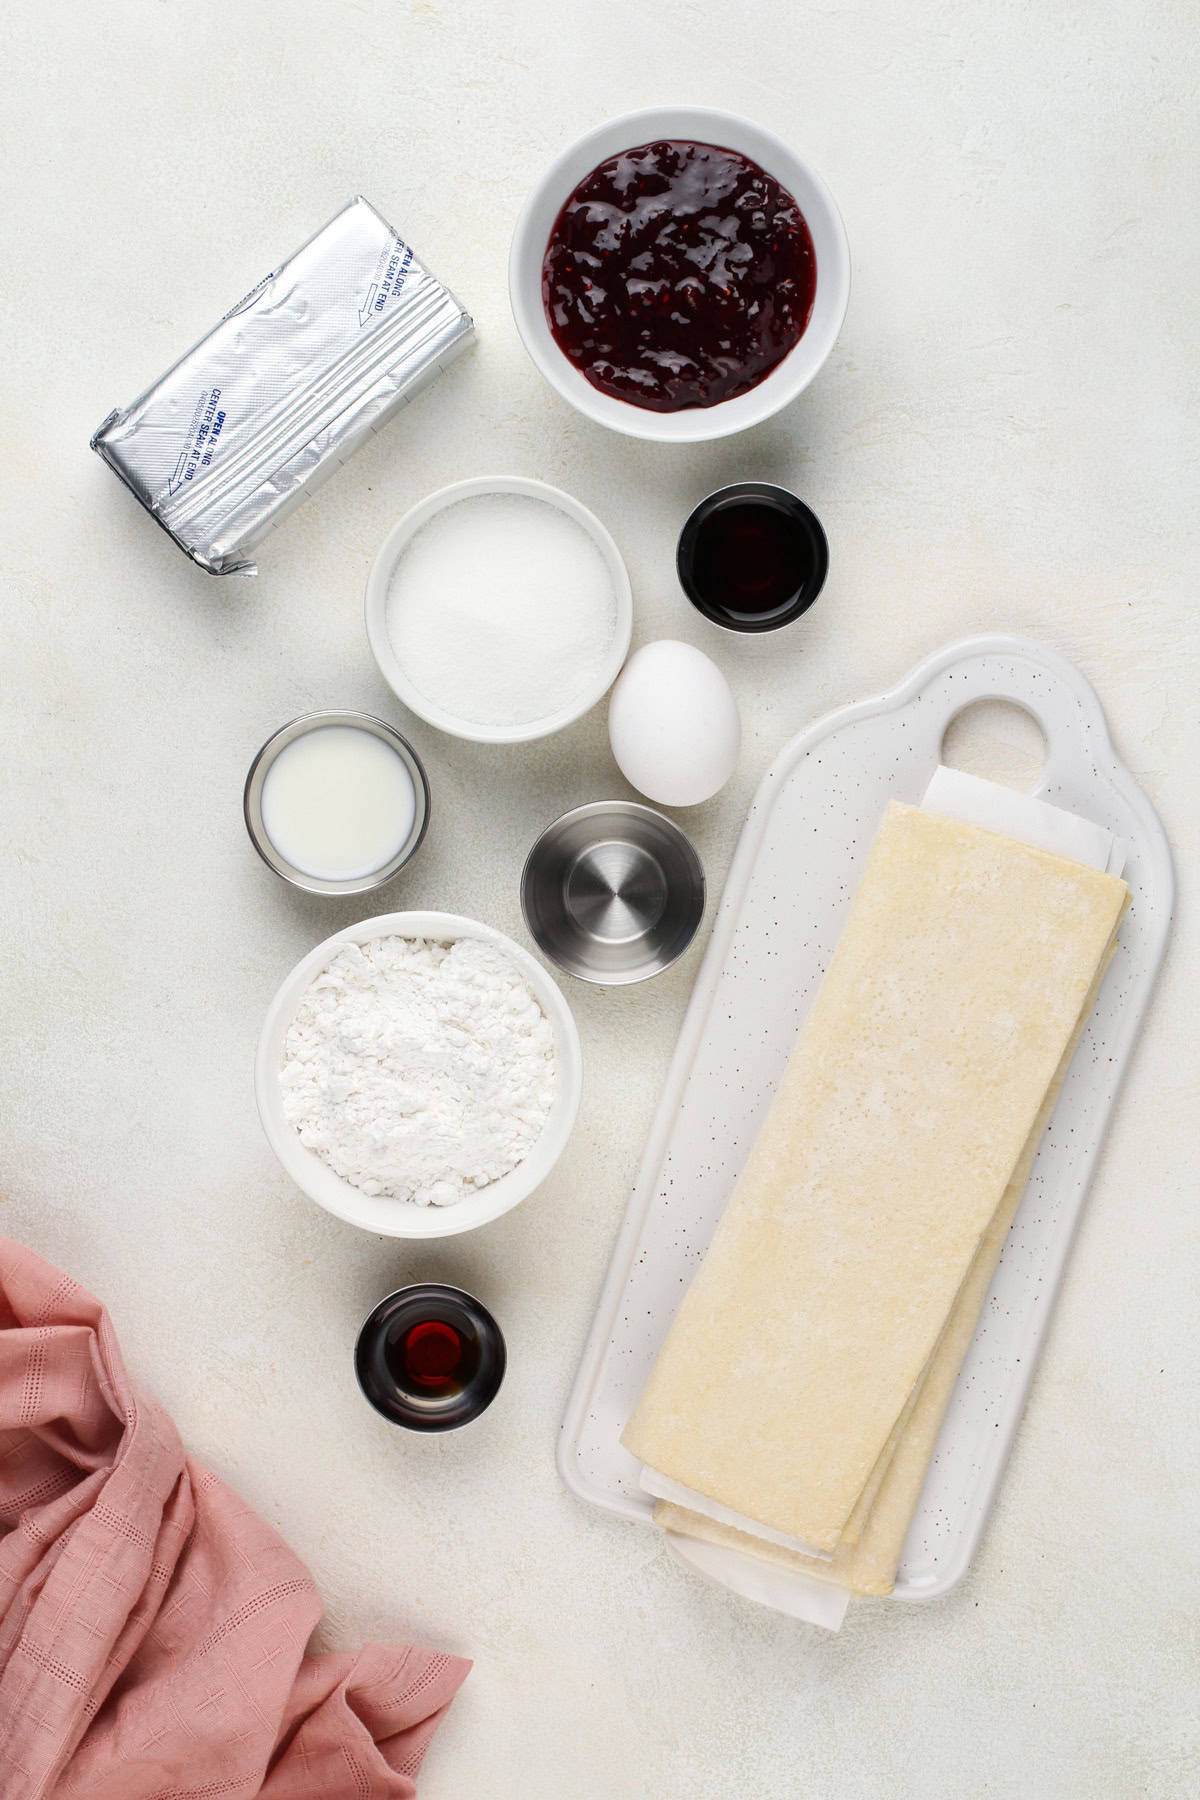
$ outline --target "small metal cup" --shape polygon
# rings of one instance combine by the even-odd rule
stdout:
[[[719,628],[738,633],[764,633],[784,627],[802,616],[816,600],[827,576],[829,557],[827,538],[819,519],[805,503],[789,491],[769,483],[741,481],[710,494],[693,511],[684,525],[677,547],[677,572],[682,588],[694,607]],[[750,586],[738,587],[746,572],[745,551],[740,552],[738,580],[730,587],[730,569],[710,564],[714,534],[737,518],[752,543],[765,529],[774,532],[774,577],[783,584],[768,602]]]
[[[680,958],[695,936],[705,909],[705,878],[700,860],[688,837],[670,820],[640,803],[614,801],[589,803],[563,815],[543,832],[528,855],[521,878],[521,904],[527,927],[539,947],[564,971],[597,984],[618,985],[635,983],[663,971]]]
[[[327,710],[300,715],[272,735],[262,747],[249,768],[243,795],[244,817],[250,839],[261,858],[280,877],[304,892],[342,897],[372,891],[393,879],[415,854],[425,835],[430,815],[430,792],[425,770],[415,750],[401,734],[384,721],[360,712]],[[262,791],[266,776],[274,760],[285,747],[303,734],[331,726],[349,726],[381,738],[401,759],[413,783],[415,808],[412,826],[403,844],[387,863],[365,875],[346,880],[326,880],[297,869],[279,851],[266,832],[262,814]]]
[[[372,1310],[360,1329],[354,1352],[355,1373],[362,1392],[371,1405],[390,1422],[419,1432],[443,1432],[471,1422],[491,1404],[503,1380],[507,1362],[504,1337],[491,1313],[475,1297],[453,1286],[428,1283],[407,1286],[388,1295]],[[465,1367],[427,1385],[406,1370],[405,1344],[412,1334],[449,1326]]]

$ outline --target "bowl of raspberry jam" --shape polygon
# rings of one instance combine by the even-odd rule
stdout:
[[[735,432],[768,417],[803,390],[829,354],[844,316],[849,290],[849,255],[840,214],[819,176],[783,142],[752,123],[709,108],[661,108],[624,116],[588,134],[556,161],[530,197],[515,231],[510,260],[510,293],[518,329],[534,362],[560,394],[593,419],[630,435],[667,441],[699,441]]]
[[[503,1336],[494,1318],[478,1300],[459,1288],[438,1284],[417,1284],[395,1291],[375,1307],[361,1328],[355,1348],[355,1370],[360,1387],[370,1404],[391,1422],[411,1430],[433,1433],[453,1429],[474,1420],[489,1406],[501,1386],[506,1366],[506,1350]]]

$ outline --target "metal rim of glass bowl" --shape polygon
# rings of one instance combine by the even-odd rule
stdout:
[[[244,819],[251,841],[262,860],[280,877],[299,890],[318,895],[349,896],[372,891],[392,880],[417,852],[428,828],[431,805],[429,784],[423,764],[413,747],[392,725],[371,715],[355,711],[321,710],[297,716],[274,733],[261,747],[251,764],[246,779],[243,800]],[[340,881],[322,879],[297,869],[280,854],[267,833],[262,819],[261,798],[266,775],[279,753],[290,743],[311,731],[333,726],[345,726],[366,731],[382,740],[399,755],[413,781],[415,806],[413,825],[402,846],[389,861],[367,875]]]

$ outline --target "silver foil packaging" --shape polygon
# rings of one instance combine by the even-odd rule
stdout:
[[[176,543],[201,567],[215,574],[254,573],[248,551],[466,347],[473,337],[472,318],[365,199],[358,197],[261,283],[133,404],[109,414],[90,442]]]

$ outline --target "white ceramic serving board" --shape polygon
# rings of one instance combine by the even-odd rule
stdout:
[[[997,635],[959,641],[931,657],[890,693],[834,712],[795,738],[765,775],[743,830],[648,1140],[560,1434],[559,1472],[578,1496],[631,1520],[651,1523],[653,1502],[637,1483],[640,1465],[618,1442],[680,1299],[702,1258],[764,1115],[837,939],[868,847],[889,799],[918,804],[938,763],[946,726],[966,705],[985,699],[1016,701],[1038,720],[1048,748],[1036,795],[1110,829],[1123,843],[1131,901],[1106,980],[1069,1072],[952,1399],[902,1557],[894,1597],[913,1601],[941,1596],[963,1576],[976,1550],[1021,1414],[1085,1192],[1166,944],[1173,897],[1171,856],[1158,817],[1114,752],[1098,700],[1086,680],[1062,656],[1033,642]],[[788,1611],[784,1574],[733,1551],[697,1545],[686,1560],[712,1579]]]

